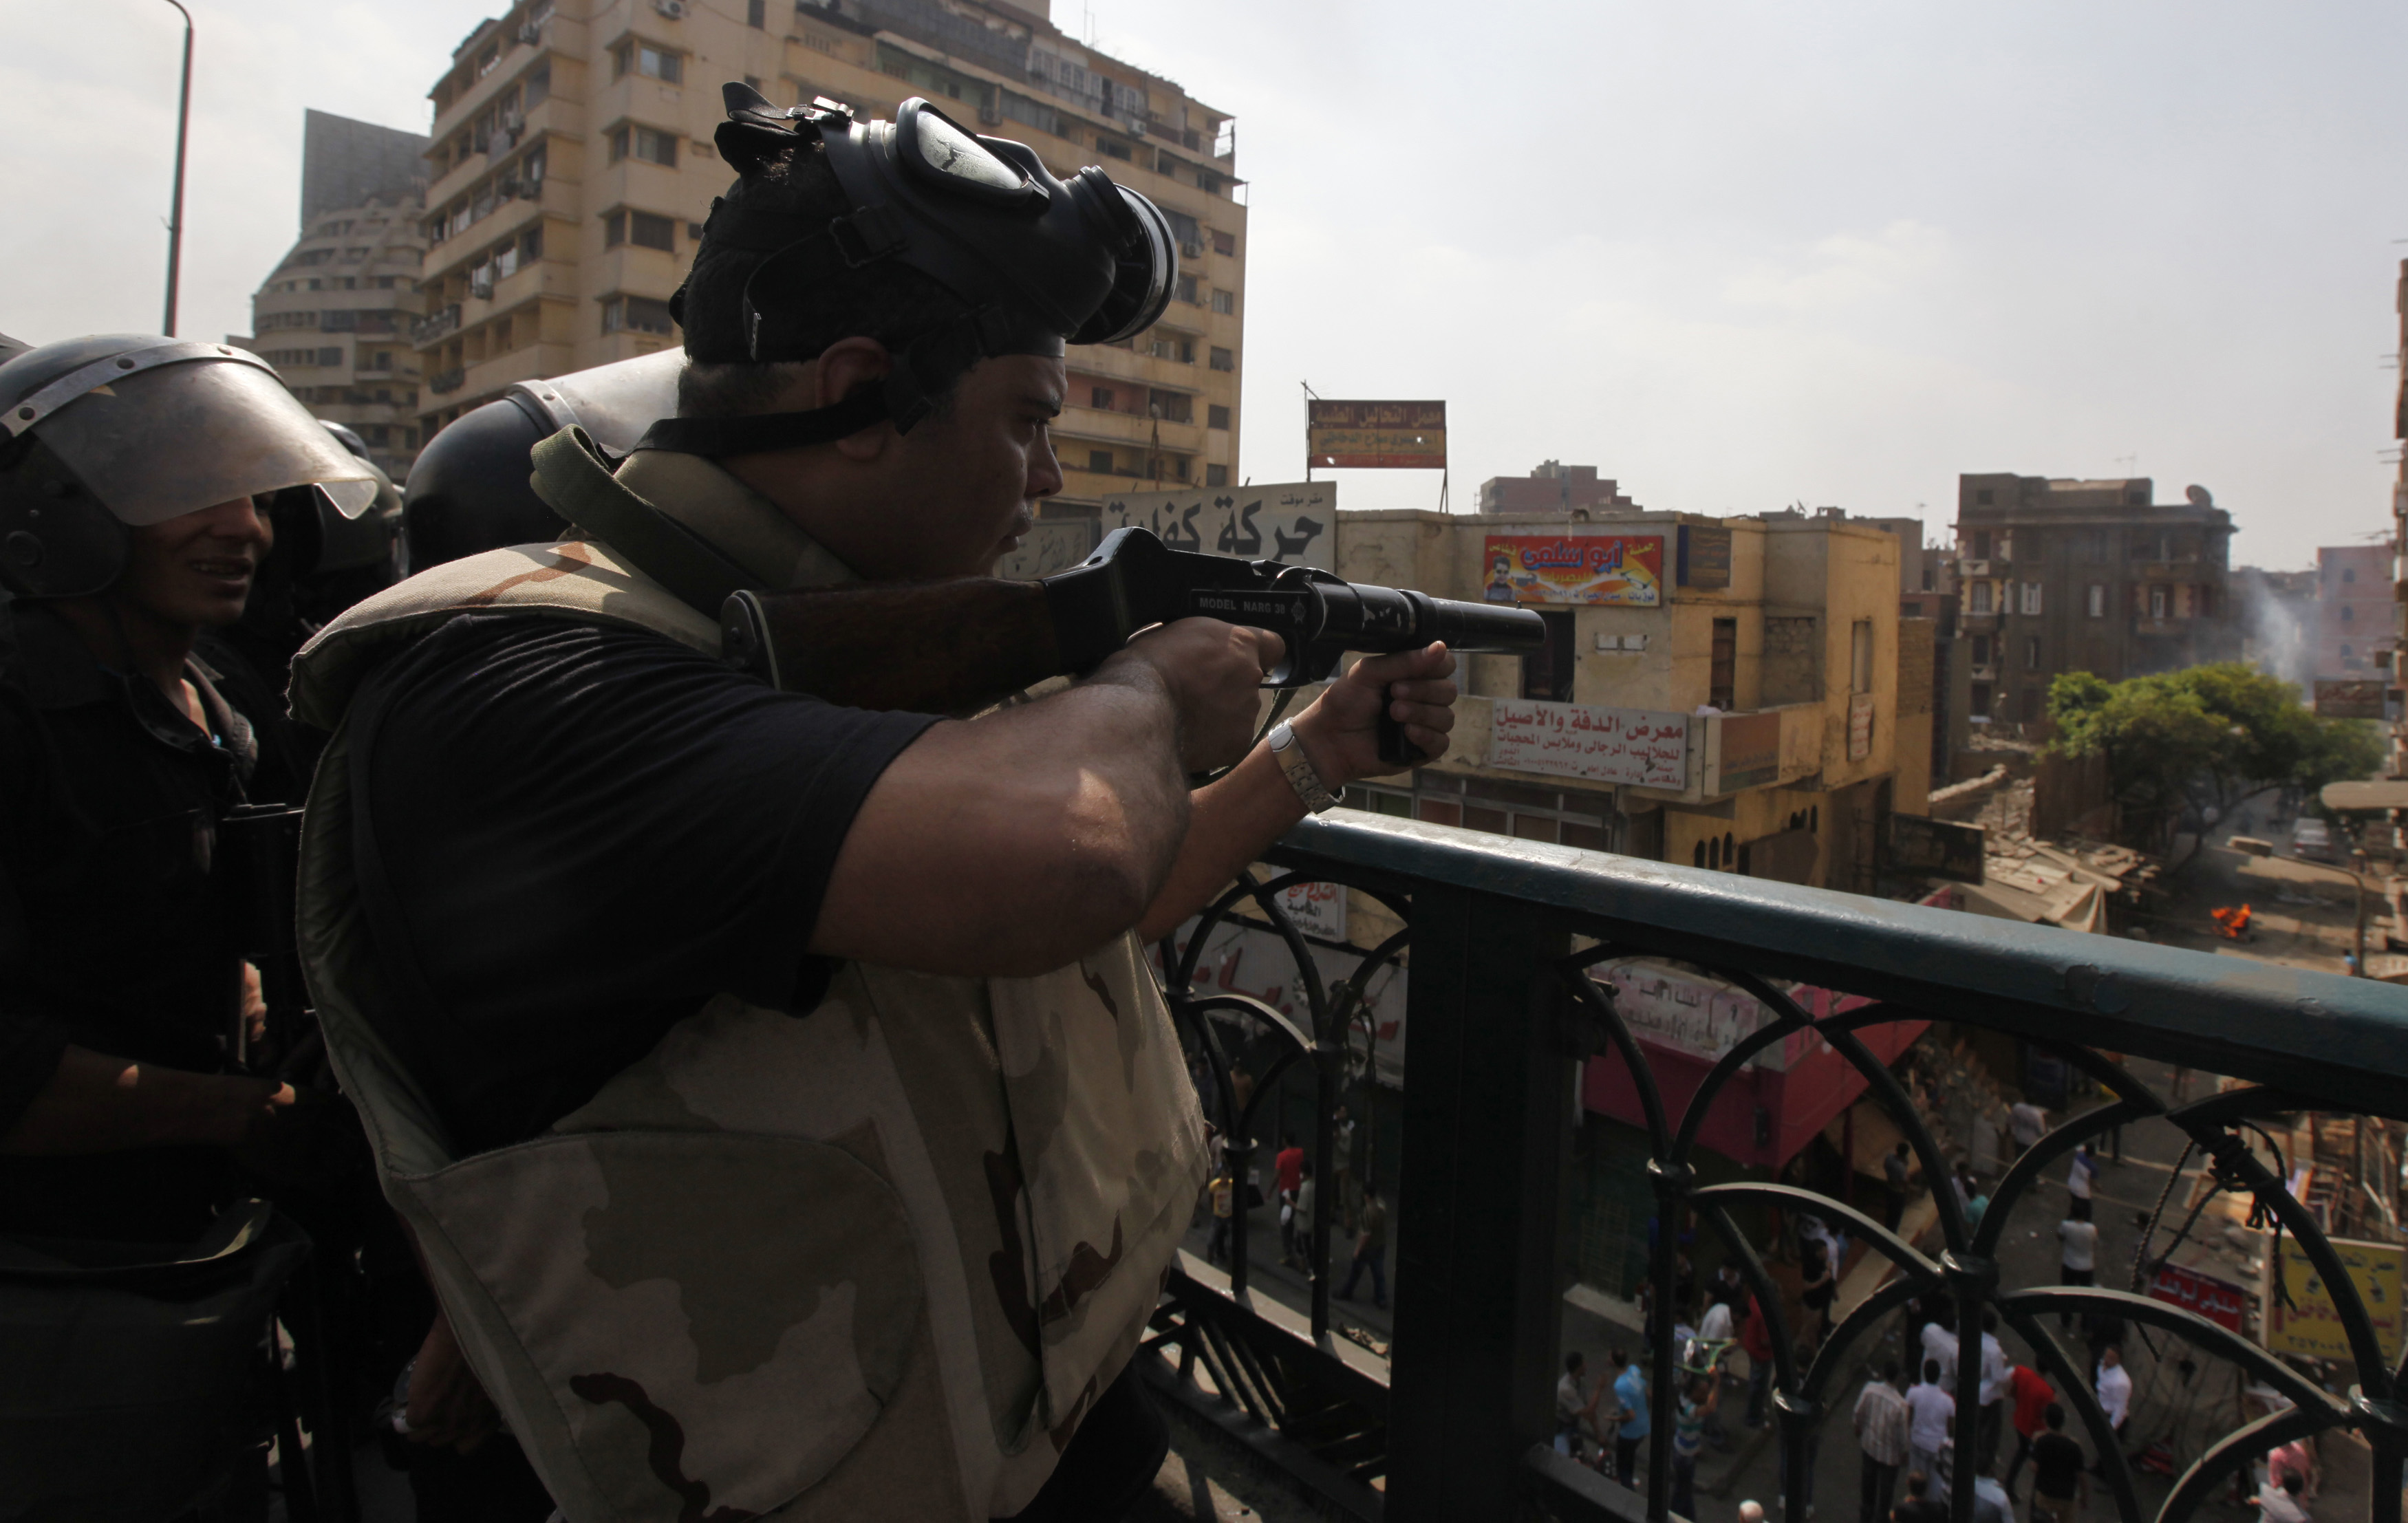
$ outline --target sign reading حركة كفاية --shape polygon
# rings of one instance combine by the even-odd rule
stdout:
[[[1605,708],[1542,701],[1498,699],[1491,701],[1491,733],[1486,765],[1500,768],[1675,790],[1686,788],[1689,716],[1674,712]]]
[[[1484,601],[1495,603],[1601,605],[1656,606],[1662,602],[1664,538],[1660,535],[1589,534],[1520,535],[1496,534],[1485,536]]]

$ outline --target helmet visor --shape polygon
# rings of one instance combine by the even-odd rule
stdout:
[[[307,484],[318,485],[345,517],[357,517],[374,502],[378,485],[369,463],[351,455],[270,373],[256,363],[196,359],[141,371],[79,395],[36,427],[36,432],[119,520],[134,528],[158,523],[223,503]]]

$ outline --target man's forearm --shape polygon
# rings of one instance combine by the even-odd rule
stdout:
[[[1194,794],[1188,830],[1168,875],[1137,929],[1140,937],[1148,942],[1168,933],[1227,889],[1239,872],[1305,816],[1302,803],[1264,743],[1258,743],[1226,776]]]
[[[132,1061],[70,1045],[50,1080],[0,1139],[0,1154],[25,1155],[85,1154],[175,1144],[230,1144],[241,1139],[274,1084],[265,1081],[197,1074]]]

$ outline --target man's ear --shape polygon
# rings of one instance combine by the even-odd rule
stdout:
[[[833,406],[866,388],[882,387],[894,365],[893,356],[882,343],[867,335],[843,338],[824,350],[815,363],[818,391],[814,406],[822,407]],[[863,461],[875,459],[896,435],[892,421],[882,420],[836,441],[838,450],[848,458]]]

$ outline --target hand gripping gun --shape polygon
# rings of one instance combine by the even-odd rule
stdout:
[[[1278,633],[1286,653],[1264,687],[1288,690],[1328,678],[1342,654],[1409,651],[1440,640],[1457,653],[1532,650],[1546,643],[1545,622],[1526,609],[1433,598],[1415,591],[1351,583],[1315,568],[1173,549],[1145,528],[1114,531],[1082,564],[1036,582],[971,578],[910,586],[840,587],[783,592],[737,591],[722,608],[723,650],[729,662],[780,687],[851,706],[949,713],[972,712],[1052,676],[1089,673],[1141,630],[1187,617],[1206,617]],[[1381,758],[1405,767],[1423,759],[1383,706],[1379,735]]]

